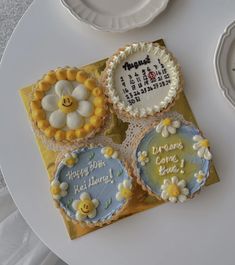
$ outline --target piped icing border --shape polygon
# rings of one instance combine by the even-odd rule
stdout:
[[[143,190],[146,190],[149,194],[165,201],[176,202],[183,202],[187,199],[193,198],[196,194],[200,192],[201,188],[205,185],[208,178],[211,164],[212,154],[211,154],[208,140],[204,138],[200,130],[194,126],[191,122],[185,121],[179,114],[179,117],[175,119],[174,116],[169,113],[169,116],[165,115],[160,121],[154,123],[149,127],[140,135],[134,150],[133,155],[133,159],[132,166],[134,174],[137,178],[137,182],[142,186]],[[170,178],[164,179],[164,180],[161,186],[161,194],[156,194],[148,184],[141,178],[139,170],[137,163],[144,167],[149,162],[149,158],[148,154],[146,150],[137,152],[137,149],[141,141],[144,139],[145,135],[149,133],[154,130],[164,138],[170,137],[170,135],[176,134],[178,129],[182,125],[189,126],[193,128],[198,133],[192,137],[192,149],[196,151],[195,155],[204,160],[208,162],[208,168],[206,172],[200,170],[193,175],[195,179],[198,186],[193,192],[189,191],[189,188],[187,187],[187,183],[184,179],[180,179],[177,175]],[[170,196],[167,191],[171,189],[175,192],[175,196]]]
[[[168,52],[166,48],[156,43],[150,43],[141,42],[137,43],[134,43],[125,47],[121,49],[108,60],[103,79],[105,84],[106,89],[106,93],[114,107],[123,112],[125,112],[132,116],[137,117],[145,117],[149,115],[153,115],[167,109],[172,102],[176,99],[178,94],[182,89],[182,77],[179,66],[176,62],[175,58]],[[169,91],[167,97],[161,101],[159,105],[155,105],[152,107],[148,107],[139,109],[125,103],[126,102],[121,101],[115,89],[114,78],[114,74],[116,67],[130,55],[135,53],[139,51],[150,52],[159,57],[166,66],[171,75],[171,82]]]
[[[107,110],[106,98],[104,94],[104,89],[99,85],[97,80],[92,77],[83,70],[80,70],[76,68],[66,67],[62,68],[57,68],[56,70],[52,70],[45,74],[35,85],[32,92],[32,99],[30,103],[30,114],[34,129],[37,131],[37,135],[43,139],[44,138],[51,140],[58,144],[75,143],[75,142],[87,139],[91,137],[99,131],[102,127],[106,118]],[[44,108],[43,100],[46,96],[48,91],[55,85],[64,80],[67,82],[77,82],[79,87],[84,88],[78,95],[78,92],[76,96],[83,96],[87,90],[93,98],[92,103],[94,107],[94,111],[92,115],[89,116],[83,126],[77,129],[69,129],[65,130],[53,127],[50,123],[45,109]],[[58,103],[59,109],[63,108]],[[69,110],[70,114],[74,110]],[[60,92],[58,88],[56,92]],[[64,109],[65,116],[67,114]]]
[[[99,226],[100,227],[105,224],[109,224],[119,218],[121,213],[126,207],[128,203],[132,196],[133,185],[134,185],[131,175],[130,168],[122,159],[120,159],[118,151],[109,146],[93,145],[85,146],[78,148],[66,153],[64,152],[59,154],[58,157],[57,162],[54,173],[54,178],[51,182],[50,187],[51,193],[56,205],[60,210],[64,217],[70,221],[91,227]],[[79,198],[71,203],[72,207],[76,212],[76,217],[74,218],[73,214],[61,203],[60,199],[67,196],[69,187],[68,183],[59,181],[59,173],[61,169],[65,166],[71,169],[79,160],[79,153],[90,151],[95,148],[99,148],[102,155],[107,161],[117,159],[120,164],[127,174],[127,178],[123,179],[116,187],[116,191],[115,200],[120,202],[118,207],[110,211],[110,212],[105,218],[101,218],[95,221],[84,220],[83,216],[80,215],[78,208],[82,201],[89,201],[90,205],[93,211],[91,215],[87,214],[88,217],[91,218],[95,217],[97,212],[97,208],[101,202],[97,198],[93,198],[89,192],[89,189],[81,193]],[[106,202],[105,209],[109,207],[113,200]]]

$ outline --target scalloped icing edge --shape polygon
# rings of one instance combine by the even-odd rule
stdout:
[[[70,217],[67,213],[63,207],[61,207],[60,202],[52,198],[54,202],[56,207],[59,208],[60,211],[64,218],[65,218],[69,221],[73,222],[74,224],[78,224],[82,226],[86,226],[92,228],[97,227],[101,227],[105,225],[111,224],[112,222],[117,220],[119,219],[121,214],[126,208],[131,198],[123,203],[121,207],[116,210],[107,218],[101,221],[94,222],[90,222],[78,221]],[[56,159],[54,171],[53,176],[49,183],[50,183],[55,179],[55,175],[58,167],[64,157],[64,155],[69,151],[63,151],[58,154],[58,155]],[[122,164],[126,170],[129,178],[131,179],[132,185],[132,191],[134,188],[135,182],[133,181],[132,172],[131,166],[130,166],[124,161],[119,157],[118,159]],[[94,144],[86,145],[84,144],[79,147],[75,148],[69,152],[72,152],[79,149],[87,148],[104,147],[103,145],[92,145]]]
[[[160,113],[164,111],[169,108],[178,97],[178,95],[183,89],[183,80],[181,70],[175,59],[172,54],[168,52],[166,48],[156,43],[138,42],[140,43],[132,43],[131,45],[127,45],[123,48],[119,49],[106,63],[106,67],[101,78],[106,93],[109,99],[110,103],[112,103],[115,109],[116,109],[120,112],[133,117],[141,118]],[[113,73],[117,65],[128,56],[138,51],[144,51],[148,52],[153,50],[159,57],[159,58],[163,58],[163,63],[168,64],[168,68],[172,72],[173,78],[174,83],[169,90],[168,94],[164,101],[161,101],[159,106],[157,105],[140,109],[134,108],[126,104],[122,101],[120,101],[118,96],[113,85]]]
[[[59,151],[64,149],[69,150],[70,150],[76,147],[73,146],[76,145],[84,143],[89,139],[93,137],[98,133],[104,129],[106,121],[109,115],[109,108],[110,107],[106,106],[106,114],[102,117],[101,122],[102,120],[100,127],[96,128],[86,135],[85,137],[81,138],[76,138],[72,140],[69,140],[65,139],[61,141],[56,141],[54,137],[50,138],[46,136],[44,132],[39,128],[38,129],[37,123],[32,117],[32,110],[29,105],[29,117],[31,124],[33,130],[36,136],[40,138],[45,146],[52,150]],[[89,78],[93,78],[97,81],[97,85],[102,87],[104,91],[104,95],[105,93],[105,89],[99,81],[99,80],[84,70],[76,67],[64,66],[66,67],[58,67],[51,71],[55,71],[60,68],[65,69],[74,69],[78,71],[82,71],[86,73],[87,74]],[[30,100],[29,104],[33,99],[33,95],[36,90],[38,83],[45,77],[47,73],[46,73],[32,86],[32,91],[30,95]],[[107,102],[107,98],[105,97],[105,98]]]
[[[136,140],[134,145],[133,146],[134,149],[132,157],[132,162],[131,164],[132,170],[136,178],[137,183],[140,185],[143,190],[148,192],[149,195],[153,196],[159,200],[163,202],[168,202],[161,198],[161,196],[153,192],[151,188],[147,185],[144,182],[140,176],[140,175],[136,166],[136,160],[135,153],[140,141],[142,140],[146,133],[147,133],[160,123],[160,121],[156,121],[158,122],[154,122],[148,127],[143,132]],[[211,165],[212,164],[212,160],[210,161],[209,162],[209,169],[208,174],[207,174],[205,183],[202,185],[200,185],[199,189],[189,196],[186,197],[189,199],[193,199],[197,193],[198,194],[199,194],[201,190],[206,184],[207,179],[209,178]],[[179,115],[179,119],[183,124],[191,126],[198,130],[201,136],[204,137],[204,136],[201,130],[198,128],[191,122],[185,120],[182,115]],[[170,115],[166,115],[166,117],[171,117],[171,113],[169,113]],[[209,149],[210,151],[210,146]]]

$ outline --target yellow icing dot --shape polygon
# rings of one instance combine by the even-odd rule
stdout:
[[[171,120],[170,118],[167,118],[163,120],[163,125],[166,126],[170,126],[172,121]]]
[[[85,81],[88,77],[87,73],[83,71],[78,71],[76,76],[76,80],[80,83],[84,83]]]
[[[67,96],[62,96],[59,101],[58,104],[59,109],[63,112],[66,113],[74,112],[77,108],[78,106],[78,102],[74,97],[66,95]]]
[[[172,195],[172,197],[176,197],[180,195],[180,188],[175,184],[170,184],[167,188],[167,192],[171,198]]]
[[[93,102],[95,106],[100,107],[102,107],[104,105],[105,101],[104,97],[100,96],[95,98],[94,98]]]
[[[76,80],[77,70],[73,68],[69,68],[68,70],[67,68],[67,79],[71,81],[72,81]]]
[[[30,102],[30,108],[33,110],[40,109],[41,107],[41,102],[38,100],[34,100]]]
[[[207,148],[209,147],[209,141],[206,139],[202,140],[201,139],[200,144],[201,146]]]
[[[94,125],[89,124],[85,124],[84,126],[84,130],[88,133],[89,133],[94,129],[93,126]]]
[[[41,100],[44,96],[44,92],[42,91],[35,91],[33,96],[34,100]]]
[[[45,91],[49,90],[50,86],[51,86],[50,83],[47,82],[43,80],[42,80],[40,81],[39,81],[37,89],[39,91]]]
[[[55,133],[55,140],[58,141],[62,141],[66,138],[66,134],[65,131],[59,130]]]
[[[46,120],[39,120],[37,123],[38,128],[42,130],[44,130],[50,126],[48,121]]]
[[[131,190],[128,189],[123,187],[120,191],[121,195],[123,198],[128,199],[132,196],[132,194]]]
[[[139,158],[140,161],[144,161],[146,159],[146,155],[142,154],[141,154]]]
[[[50,126],[44,130],[44,134],[49,138],[55,137],[54,136],[57,130],[54,128]]]
[[[59,68],[55,71],[57,80],[66,80],[67,78],[67,72],[66,74],[67,70],[68,69],[63,68]]]
[[[95,80],[90,78],[86,80],[84,84],[85,84],[86,88],[89,90],[93,90],[97,85]]]
[[[97,116],[93,115],[90,119],[90,123],[95,127],[99,127],[101,123],[101,119]]]
[[[57,80],[56,75],[54,71],[51,71],[47,73],[44,78],[45,82],[47,82],[51,84],[51,85],[55,84]]]
[[[67,131],[66,134],[66,139],[70,141],[75,139],[76,137],[75,131],[70,130],[72,131]]]
[[[51,193],[54,195],[59,195],[61,191],[60,187],[58,186],[52,186],[50,189]]]
[[[99,96],[101,96],[103,93],[103,89],[99,87],[97,87],[92,90],[92,95],[96,97]]]
[[[91,200],[87,199],[83,200],[82,200],[79,202],[77,210],[83,215],[87,215],[92,211],[93,211],[95,207],[94,206],[93,202]]]
[[[77,138],[82,138],[86,135],[86,131],[83,129],[77,129],[75,132]]]
[[[105,154],[108,156],[112,156],[114,152],[114,151],[112,147],[106,147],[105,150]]]
[[[203,175],[198,175],[197,179],[198,181],[202,181],[204,177]]]
[[[66,164],[69,166],[73,166],[75,164],[76,160],[74,157],[70,157],[66,160]]]
[[[32,111],[32,116],[33,120],[35,120],[36,121],[45,119],[45,115],[46,116],[44,111],[41,109],[36,109]]]
[[[100,107],[96,107],[98,108],[95,108],[95,115],[100,117],[104,116],[106,112],[105,108]]]

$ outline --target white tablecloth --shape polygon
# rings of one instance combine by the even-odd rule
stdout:
[[[17,209],[6,187],[1,172],[0,175],[0,265],[60,265],[65,264],[56,257],[37,237],[26,223]]]

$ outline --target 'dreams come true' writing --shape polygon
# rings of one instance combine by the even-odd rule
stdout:
[[[184,173],[183,169],[185,165],[184,159],[179,159],[177,155],[176,154],[172,154],[171,151],[178,150],[182,150],[184,146],[182,142],[176,142],[176,143],[161,145],[163,146],[152,146],[152,154],[157,156],[155,162],[158,167],[158,172],[160,176],[162,176],[170,174]],[[162,156],[159,155],[162,154]]]

